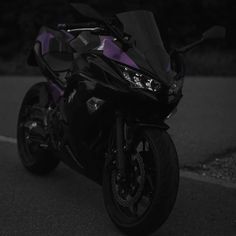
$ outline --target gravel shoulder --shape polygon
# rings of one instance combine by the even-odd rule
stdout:
[[[186,166],[183,167],[183,170],[188,170],[198,174],[202,176],[206,176],[225,181],[227,182],[236,183],[236,152],[233,152],[229,153],[229,152],[219,156],[221,155],[216,155],[212,156],[209,160],[203,163],[201,163],[194,167]]]

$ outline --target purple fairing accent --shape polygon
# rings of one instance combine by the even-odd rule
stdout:
[[[54,35],[48,32],[44,32],[37,37],[37,42],[38,40],[41,44],[42,55],[43,55],[49,51],[49,43],[52,38],[54,38]]]
[[[57,85],[51,81],[49,82],[49,86],[54,102],[56,102],[64,95],[64,91]]]
[[[51,33],[49,32],[45,32],[41,33],[37,38],[37,42],[38,40],[41,44],[41,51],[42,55],[43,55],[49,52],[49,44],[51,39],[56,37]],[[74,36],[71,34],[63,30],[64,31],[60,31],[66,36],[64,36],[66,41],[69,42],[73,39],[74,39]]]
[[[103,50],[103,55],[111,59],[122,63],[134,68],[139,69],[139,68],[135,62],[120,48],[113,42],[113,37],[109,36],[100,36],[101,44],[101,46]]]

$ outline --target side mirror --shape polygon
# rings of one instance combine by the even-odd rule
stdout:
[[[226,34],[226,29],[224,27],[220,26],[214,26],[208,30],[207,31],[203,33],[202,40],[217,39],[225,38]]]
[[[212,39],[216,39],[225,38],[226,34],[226,29],[224,27],[220,26],[215,26],[211,28],[204,33],[203,34],[201,39],[186,46],[179,49],[174,50],[179,53],[185,53],[196,47],[200,45],[207,40]]]

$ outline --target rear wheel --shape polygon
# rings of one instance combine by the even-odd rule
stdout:
[[[22,162],[25,168],[29,171],[35,174],[42,175],[47,174],[56,168],[59,162],[59,160],[56,156],[54,151],[50,147],[49,137],[47,132],[45,112],[49,104],[49,97],[46,83],[38,83],[31,88],[27,93],[24,98],[19,114],[18,118],[17,131],[17,136],[18,152]]]
[[[179,179],[179,171],[177,155],[175,147],[170,137],[165,131],[155,130],[146,130],[136,135],[137,140],[134,152],[127,154],[128,165],[128,170],[126,180],[121,180],[116,165],[115,151],[111,144],[109,150],[109,157],[105,166],[103,181],[103,187],[105,206],[112,221],[124,232],[129,235],[147,235],[158,229],[165,221],[168,217],[174,205],[177,194]]]

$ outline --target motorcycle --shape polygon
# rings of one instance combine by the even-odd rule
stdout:
[[[31,87],[24,97],[18,118],[17,133],[18,149],[21,160],[25,168],[33,174],[42,175],[48,174],[56,168],[61,161],[80,173],[102,185],[105,206],[110,218],[121,231],[129,235],[145,235],[154,232],[166,221],[174,205],[178,191],[179,175],[178,157],[175,146],[167,131],[169,127],[165,124],[165,120],[173,114],[181,98],[185,72],[183,57],[184,53],[211,38],[223,37],[224,31],[221,27],[215,27],[207,31],[200,40],[181,49],[176,49],[169,55],[164,48],[156,22],[152,13],[144,10],[121,13],[111,18],[105,18],[93,9],[84,4],[74,4],[73,7],[86,18],[86,22],[75,24],[59,24],[56,28],[42,27],[40,31],[28,60],[30,65],[39,67],[47,81],[38,83]]]

